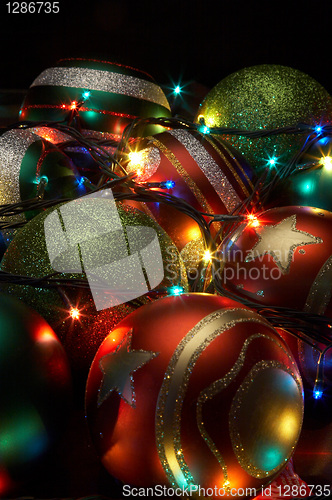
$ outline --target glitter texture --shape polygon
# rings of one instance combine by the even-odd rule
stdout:
[[[332,123],[332,98],[324,88],[319,83],[309,76],[293,68],[276,65],[260,65],[242,69],[228,76],[219,82],[207,95],[199,108],[195,121],[202,117],[208,127],[226,127],[252,131],[263,129],[274,129],[287,126],[293,126],[300,122],[314,126],[323,123]],[[224,138],[244,155],[256,171],[266,166],[269,158],[276,157],[279,164],[286,164],[304,143],[307,134],[281,134],[277,135],[254,139],[243,136],[228,135]]]
[[[267,477],[272,475],[283,467],[292,454],[300,434],[303,417],[303,409],[302,386],[296,375],[286,366],[278,361],[264,360],[255,365],[250,371],[237,391],[233,400],[229,416],[230,435],[234,452],[242,468],[250,475],[257,478]],[[254,422],[255,416],[242,409],[243,401],[247,394],[255,385],[260,399],[264,391],[264,405],[266,418],[261,420],[258,427]],[[278,440],[278,457],[273,460],[278,463],[273,467],[267,466],[265,470],[257,466],[257,440],[260,444],[259,453],[266,452],[263,446],[270,447],[270,452],[275,453],[275,446],[268,445],[271,433],[274,438],[272,442]],[[287,393],[284,387],[280,387],[277,393],[268,394],[268,388],[262,382],[267,376],[281,385],[286,383],[284,378],[280,381],[278,376],[280,372],[290,375],[294,381],[294,386],[290,387],[287,379]],[[256,445],[247,447],[243,444],[239,427],[240,412],[247,414],[247,420],[252,432],[249,442],[256,438]],[[289,420],[293,425],[292,431],[285,439],[278,434],[283,430],[273,426],[270,415],[278,415],[280,423],[286,412],[288,419],[285,424],[287,433],[289,429]],[[270,340],[274,342],[283,350],[293,365],[293,360],[281,344],[271,337]],[[257,375],[260,375],[261,382],[257,383]],[[250,423],[255,425],[256,429],[251,427]],[[248,441],[248,435],[243,437]],[[294,388],[296,388],[296,394],[294,394]]]
[[[20,186],[19,182],[21,166],[22,161],[30,145],[40,139],[28,130],[13,129],[3,134],[0,138],[0,204],[12,204],[21,202],[20,191]],[[25,219],[24,214],[4,218],[2,219],[9,223],[19,222]]]
[[[54,67],[44,70],[34,81],[30,87],[39,86],[58,86],[80,88],[87,88],[91,91],[98,91],[109,92],[133,97],[137,98],[158,104],[170,110],[169,104],[163,91],[157,84],[135,77],[107,71],[87,68],[67,67]]]
[[[323,265],[319,271],[314,281],[311,286],[304,308],[304,311],[320,315],[324,315],[327,307],[331,299],[332,289],[331,291],[332,275],[332,255]]]
[[[158,148],[152,146],[137,151],[138,156],[139,154],[139,161],[134,161],[130,160],[125,166],[127,173],[135,172],[138,176],[137,179],[138,182],[145,182],[157,171],[161,161],[160,152]]]
[[[151,136],[151,140],[155,146],[157,146],[160,150],[171,163],[172,165],[177,171],[184,181],[188,187],[192,192],[205,212],[213,213],[212,208],[201,191],[198,186],[190,176],[184,169],[181,163],[171,151],[161,142],[155,137],[153,139]]]
[[[181,257],[186,268],[188,272],[195,270],[203,259],[205,248],[205,246],[203,238],[198,238],[187,243],[180,253]]]
[[[199,140],[194,137],[189,131],[175,129],[169,133],[176,138],[186,149],[190,155],[207,178],[229,212],[233,211],[241,201],[231,184],[218,165],[204,147]]]
[[[223,378],[216,381],[203,391],[201,393],[197,401],[196,414],[197,425],[204,440],[218,461],[224,474],[224,481],[228,480],[228,476],[227,467],[218,449],[206,429],[203,419],[203,406],[206,401],[213,398],[217,394],[227,387],[237,375],[243,366],[245,360],[247,348],[254,339],[261,338],[266,338],[271,341],[271,338],[263,334],[255,334],[246,339],[240,351],[239,356],[232,368]]]
[[[8,292],[16,296],[42,315],[54,329],[64,344],[73,364],[78,368],[88,369],[100,344],[116,324],[138,307],[150,300],[145,295],[133,301],[97,312],[89,287],[83,289],[75,287],[75,280],[85,279],[85,273],[60,273],[58,278],[73,279],[73,286],[64,288],[71,305],[80,311],[80,319],[75,323],[70,316],[68,304],[63,299],[56,289],[8,284],[3,286]],[[41,278],[54,272],[49,258],[45,240],[44,221],[58,207],[43,211],[17,232],[1,263],[1,270],[20,275]],[[157,297],[166,295],[166,288],[175,284],[187,291],[188,285],[185,270],[178,251],[169,237],[156,223],[143,213],[137,210],[118,203],[117,208],[123,226],[145,226],[154,228],[158,236],[164,265],[164,278],[157,289],[165,290]],[[85,240],[90,239],[87,230],[91,230],[91,257],[97,262],[107,262],[112,251],[112,245],[107,237],[93,238],[93,226],[82,219],[81,225],[77,226],[77,231],[82,231]],[[101,205],[109,203],[106,197],[92,200],[95,213],[98,213],[99,224],[109,226],[109,210],[101,210]],[[114,245],[117,245],[118,233],[114,232]],[[133,271],[129,264],[128,275]],[[68,256],[74,253],[70,250]]]
[[[249,262],[266,254],[271,255],[276,264],[283,274],[288,273],[290,269],[293,260],[294,252],[298,246],[323,243],[322,239],[314,236],[307,232],[296,229],[297,220],[296,213],[274,225],[266,225],[260,229],[254,229],[258,237],[258,242],[254,245],[250,251],[251,252],[244,261]]]
[[[188,465],[185,460],[181,444],[181,414],[183,402],[188,386],[191,373],[196,362],[203,351],[215,338],[241,322],[254,322],[260,324],[269,325],[264,319],[251,311],[240,309],[228,309],[214,312],[204,318],[193,327],[179,344],[174,353],[165,374],[163,383],[160,389],[156,412],[156,436],[159,458],[171,485],[196,484]]]

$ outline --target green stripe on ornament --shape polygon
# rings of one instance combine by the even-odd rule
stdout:
[[[143,99],[121,94],[99,91],[91,91],[90,97],[83,102],[82,108],[88,108],[96,111],[108,111],[117,114],[124,114],[133,117],[141,116],[146,117],[152,116],[155,117],[171,117],[170,111],[162,105]],[[78,88],[53,86],[37,86],[30,88],[22,106],[22,110],[34,106],[56,106],[64,109],[67,113],[73,101],[78,102],[83,100],[83,93],[91,89],[83,88]]]

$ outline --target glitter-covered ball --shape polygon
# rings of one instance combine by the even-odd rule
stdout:
[[[4,255],[1,265],[2,270],[13,274],[40,279],[50,275],[64,281],[57,286],[45,287],[37,281],[31,284],[5,284],[4,288],[40,313],[57,333],[67,352],[74,368],[80,371],[87,370],[101,342],[120,320],[146,302],[170,293],[173,286],[187,290],[186,272],[176,247],[166,233],[150,218],[138,210],[117,203],[117,215],[112,214],[109,198],[83,197],[47,210],[35,217],[18,232]],[[141,228],[154,237],[142,248],[139,232]],[[69,215],[65,208],[74,207]],[[160,251],[158,263],[154,260]],[[140,293],[130,293],[138,289]],[[52,222],[51,231],[48,221]]]
[[[224,78],[209,92],[201,104],[195,118],[197,122],[203,120],[208,127],[225,127],[248,131],[268,130],[296,125],[301,122],[313,126],[331,123],[332,119],[332,98],[322,85],[318,83],[315,79],[300,71],[286,66],[265,64],[242,69]],[[287,164],[293,156],[303,145],[308,134],[303,134],[284,134],[272,135],[262,138],[250,138],[244,135],[226,135],[227,140],[244,155],[256,171],[268,166],[279,168]]]
[[[170,105],[162,89],[149,74],[138,69],[114,62],[79,58],[70,58],[60,60],[52,67],[45,69],[32,83],[26,95],[20,111],[20,119],[34,121],[59,121],[66,120],[79,122],[81,129],[100,132],[106,132],[110,134],[121,135],[125,127],[136,118],[165,117],[171,117]],[[159,127],[151,127],[146,133],[154,133],[161,130]]]
[[[122,321],[102,343],[91,366],[86,389],[87,418],[92,438],[103,464],[112,475],[128,485],[151,487],[159,485],[196,491],[197,496],[216,498],[229,495],[237,489],[253,487],[258,492],[282,470],[292,454],[301,430],[303,411],[302,383],[295,363],[285,342],[264,318],[234,301],[211,294],[192,293],[176,297],[167,297],[141,307]],[[210,494],[197,493],[198,485]]]
[[[247,199],[258,202],[256,190],[257,177],[244,157],[219,136],[213,136],[207,132],[181,129],[174,129],[165,132],[137,140],[132,148],[127,152],[128,160],[124,167],[127,171],[136,173],[138,182],[164,182],[169,193],[185,202],[195,209],[206,214],[229,214],[236,210]],[[148,203],[149,212],[173,240],[180,252],[187,243],[202,236],[199,227],[195,219],[182,210],[175,209],[171,205],[163,203]],[[212,234],[220,229],[220,225],[216,223],[210,226]],[[211,218],[207,216],[206,221],[210,222]]]

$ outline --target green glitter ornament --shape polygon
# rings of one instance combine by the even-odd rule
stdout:
[[[106,277],[108,263],[115,262],[111,255],[119,249],[120,231],[109,231],[102,235],[96,230],[96,226],[108,227],[110,214],[109,199],[84,197],[71,203],[78,207],[84,202],[85,216],[75,222],[75,233],[82,236],[82,241],[79,245],[71,243],[60,256],[56,267],[67,266],[67,272],[58,273],[57,278],[71,280],[68,287],[64,284],[60,288],[14,284],[4,284],[3,288],[9,293],[16,296],[43,316],[56,332],[63,344],[75,371],[85,375],[99,346],[108,333],[128,314],[149,301],[167,295],[169,288],[175,285],[186,291],[188,287],[186,272],[178,251],[169,236],[148,216],[136,209],[117,203],[117,210],[123,228],[128,232],[128,226],[135,233],[135,226],[153,228],[158,238],[164,270],[163,279],[155,289],[135,299],[115,306],[97,310],[91,288],[91,282],[86,281],[86,287],[78,286],[78,280],[86,279],[87,260],[91,259],[97,266],[104,265]],[[33,219],[18,231],[2,259],[1,270],[17,275],[41,278],[56,272],[51,263],[45,236],[45,221],[48,216],[60,214],[59,207],[66,207],[67,203],[47,210]],[[152,259],[155,255],[146,246],[144,256],[139,247],[140,242],[126,239],[127,255],[131,256],[138,250],[144,263]],[[127,283],[135,271],[132,261],[124,253],[123,258],[127,261],[126,270]],[[88,242],[89,253],[83,258],[84,242]],[[62,221],[62,230],[67,238],[71,238],[64,231],[68,226]],[[81,272],[77,272],[76,263],[81,267]]]
[[[207,95],[201,104],[195,118],[196,123],[203,121],[209,127],[226,127],[249,131],[269,130],[296,125],[301,122],[313,126],[331,123],[332,119],[332,99],[328,92],[314,79],[301,71],[285,66],[266,64],[245,68],[234,73],[221,80]],[[286,134],[270,135],[266,137],[252,138],[242,135],[228,135],[223,137],[245,156],[256,172],[260,172],[263,168],[270,167],[277,170],[288,164],[292,158],[302,147],[308,134],[304,132],[300,134]]]

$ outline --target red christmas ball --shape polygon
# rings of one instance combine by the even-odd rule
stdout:
[[[136,173],[138,182],[166,183],[169,193],[185,201],[200,212],[215,214],[227,214],[231,212],[253,193],[256,179],[251,168],[244,158],[229,145],[219,137],[194,131],[176,129],[142,139],[131,146],[127,159],[124,164],[127,171]],[[149,203],[144,206],[149,212],[167,232],[180,250],[190,241],[201,236],[199,228],[194,219],[164,203]],[[211,229],[218,229],[215,223]]]
[[[290,207],[274,208],[258,214],[244,222],[219,248],[220,254],[225,262],[222,280],[227,288],[243,296],[261,304],[280,306],[303,310],[311,313],[329,315],[331,311],[331,289],[330,280],[332,268],[331,264],[332,234],[332,213],[325,210],[308,207]]]
[[[321,209],[306,207],[291,206],[270,209],[247,220],[223,243],[220,254],[226,262],[221,279],[226,288],[245,298],[263,305],[280,306],[304,311],[310,313],[331,317],[332,313],[331,288],[332,268],[331,254],[332,246],[332,213]],[[290,339],[290,343],[294,346],[292,350],[299,364],[303,376],[311,386],[315,383],[319,355],[326,345],[315,341],[316,349],[301,341]],[[330,378],[331,360],[328,352],[325,361],[325,378]],[[331,329],[323,326],[321,331],[327,338],[331,338]],[[284,335],[291,337],[286,331]]]
[[[176,488],[200,489],[199,493],[215,490],[213,495],[238,491],[240,497],[244,487],[261,488],[273,479],[286,464],[292,454],[300,432],[303,414],[302,384],[297,367],[284,341],[266,320],[256,313],[229,299],[207,294],[188,294],[176,297],[168,297],[141,307],[118,324],[101,345],[91,366],[86,389],[86,412],[92,439],[104,465],[111,475],[130,485],[153,487],[160,485]]]

